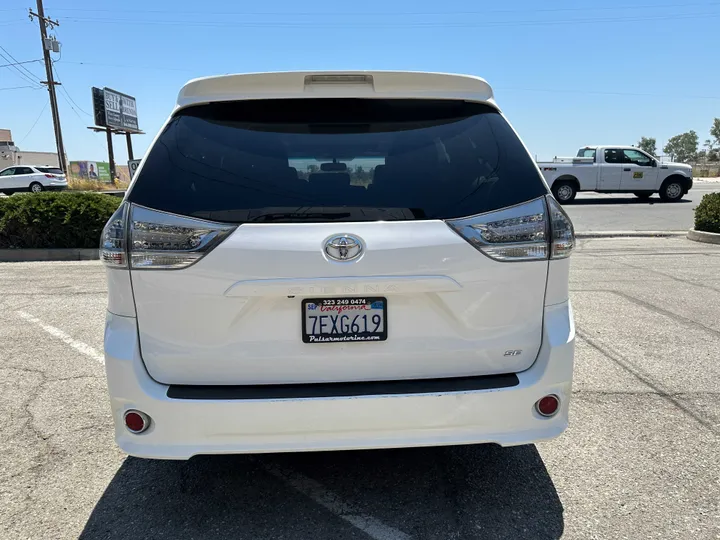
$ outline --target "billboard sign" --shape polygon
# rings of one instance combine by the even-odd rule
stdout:
[[[110,168],[109,163],[105,162],[83,161],[72,161],[70,164],[70,176],[83,179],[94,180],[105,182],[111,182]]]
[[[135,132],[139,131],[137,110],[135,98],[108,88],[101,89],[93,87],[92,90],[95,124],[100,126]]]

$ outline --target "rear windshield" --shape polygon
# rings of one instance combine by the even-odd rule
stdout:
[[[43,173],[60,175],[64,174],[62,170],[60,168],[50,167],[36,167],[37,170]]]
[[[151,150],[127,198],[130,202],[167,212],[226,222],[304,222],[436,219],[464,217],[520,203],[545,194],[547,190],[531,158],[503,117],[490,106],[458,101],[346,99],[309,99],[224,102],[192,107],[178,112],[166,127]]]

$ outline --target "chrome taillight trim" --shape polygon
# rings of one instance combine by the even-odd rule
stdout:
[[[129,269],[128,244],[128,221],[130,212],[128,203],[123,202],[114,213],[103,228],[101,234],[99,250],[99,258],[106,268],[117,269]],[[120,223],[122,239],[121,238],[122,245],[120,249],[113,249],[107,246],[106,241],[106,235],[109,228],[114,226],[119,221]],[[105,256],[111,253],[119,254],[122,258],[122,263],[117,263],[109,262],[110,259]]]
[[[555,260],[567,258],[572,254],[576,245],[574,227],[572,221],[559,203],[550,194],[546,198],[548,210],[548,221],[550,230],[549,239],[550,244],[549,247],[550,259]],[[569,233],[569,237],[563,238],[559,235],[563,234],[562,227],[556,226],[556,222],[558,217],[563,220]],[[560,246],[564,243],[564,247]]]
[[[212,251],[216,247],[236,229],[238,225],[215,222],[199,218],[183,216],[149,208],[139,205],[131,204],[129,209],[127,246],[129,267],[133,270],[181,270],[191,267]],[[197,244],[187,249],[159,249],[157,245],[150,246],[146,249],[137,247],[135,233],[140,230],[139,224],[150,224],[149,230],[143,232],[151,235],[154,228],[159,236],[173,234],[172,228],[180,229],[176,232],[189,234],[195,231],[202,235]],[[168,260],[176,259],[176,263],[162,264],[140,264],[140,260],[151,261],[154,256],[160,259],[164,258]]]
[[[574,231],[571,220],[550,194],[508,207],[464,218],[446,220],[447,225],[455,232],[484,255],[498,262],[523,262],[552,260],[568,257],[574,248]],[[566,233],[569,229],[569,239],[565,238],[564,252],[559,253],[556,223],[558,218],[564,220],[563,227]],[[505,232],[495,230],[507,228]],[[503,241],[510,237],[513,241]]]
[[[548,246],[549,226],[547,222],[548,213],[544,195],[535,199],[504,208],[460,219],[446,220],[447,225],[482,254],[497,262],[520,262],[543,261],[548,259]],[[514,241],[492,241],[493,236],[501,239],[503,235],[491,229],[502,227],[513,227],[519,228],[524,234],[514,234]],[[528,254],[524,256],[503,257],[498,254],[507,250],[526,250]],[[511,232],[506,232],[505,236],[513,236]]]
[[[142,270],[181,270],[194,265],[216,247],[236,229],[237,225],[213,222],[208,220],[177,215],[124,202],[113,215],[103,229],[100,244],[100,259],[107,268]],[[174,243],[182,249],[163,248]]]

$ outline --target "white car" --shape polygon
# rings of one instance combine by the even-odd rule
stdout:
[[[568,293],[569,256],[574,248],[573,225],[550,193],[528,151],[499,110],[489,85],[478,77],[425,73],[391,72],[310,73],[300,72],[221,76],[191,81],[181,89],[176,107],[140,165],[121,207],[105,226],[101,242],[101,259],[107,267],[109,297],[104,348],[116,442],[127,454],[147,458],[186,459],[198,454],[251,453],[490,443],[518,445],[558,436],[567,428],[574,353],[574,323]]]
[[[629,192],[642,199],[647,199],[657,192],[662,200],[668,202],[679,201],[693,187],[692,166],[681,163],[659,162],[656,158],[635,147],[614,145],[616,146],[588,146],[580,148],[575,158],[556,158],[551,162],[538,162],[539,166],[556,199],[563,204],[571,202],[579,191],[593,191],[603,193],[616,193]]]
[[[8,195],[17,192],[26,192],[57,191],[67,189],[68,185],[65,175],[61,169],[53,166],[31,166],[24,165],[8,167],[0,171],[0,192],[4,193]]]

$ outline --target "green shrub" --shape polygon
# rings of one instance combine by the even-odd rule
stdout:
[[[121,202],[120,198],[98,193],[45,192],[34,194],[19,194],[6,198],[0,198],[0,248],[97,248],[102,228]]]
[[[705,194],[695,210],[695,229],[699,231],[711,232],[716,233],[720,233],[720,192]]]

